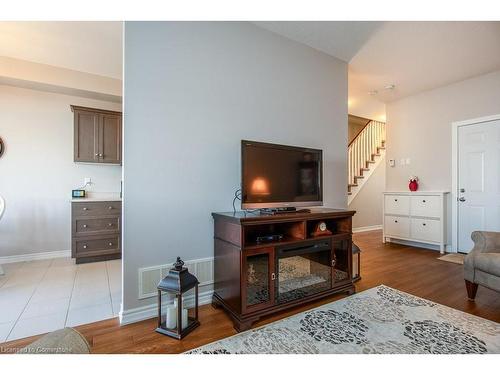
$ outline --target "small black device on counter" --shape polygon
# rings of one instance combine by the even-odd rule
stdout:
[[[82,189],[74,189],[76,190],[72,190],[72,198],[85,198],[86,194],[86,191]]]
[[[256,241],[258,244],[263,243],[275,242],[283,240],[283,235],[281,234],[274,234],[276,235],[258,236],[257,235]]]

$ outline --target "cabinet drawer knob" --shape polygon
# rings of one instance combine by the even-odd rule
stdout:
[[[427,201],[425,200],[421,201],[424,203]]]
[[[331,264],[332,267],[335,267],[336,263],[336,260],[334,259],[332,259]]]
[[[398,223],[397,219],[396,221],[395,219],[395,223]]]
[[[111,242],[109,242],[109,246],[112,246],[114,244]]]
[[[399,199],[394,199],[395,202],[399,201],[397,200]]]
[[[108,223],[108,225],[110,228],[113,224],[112,223]]]
[[[83,228],[87,228],[87,224],[85,224],[84,223]]]
[[[87,249],[87,245],[83,245],[83,248],[86,249]]]
[[[423,226],[426,226],[426,223],[423,223]]]
[[[112,210],[113,208],[114,207],[110,206],[109,205],[108,210]]]
[[[83,211],[87,211],[89,209],[87,207],[83,207]]]

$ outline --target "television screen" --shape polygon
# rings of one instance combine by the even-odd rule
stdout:
[[[257,142],[242,140],[242,209],[311,206],[322,204],[322,150]]]

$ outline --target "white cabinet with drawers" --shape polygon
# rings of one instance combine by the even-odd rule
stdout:
[[[447,204],[446,200],[448,192],[415,192],[384,192],[383,242],[392,239],[404,240],[430,244],[439,246],[440,252],[444,253],[447,240],[446,220]]]

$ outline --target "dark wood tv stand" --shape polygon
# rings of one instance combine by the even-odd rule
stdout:
[[[320,208],[307,213],[301,212],[269,215],[241,212],[213,213],[214,223],[214,285],[213,306],[223,308],[233,320],[236,330],[241,331],[249,329],[251,325],[264,316],[341,292],[354,293],[355,289],[352,279],[352,217],[356,211]],[[331,234],[320,236],[313,236],[314,229],[320,220],[325,222]],[[278,234],[282,237],[280,241],[265,243],[257,243],[256,237]]]

